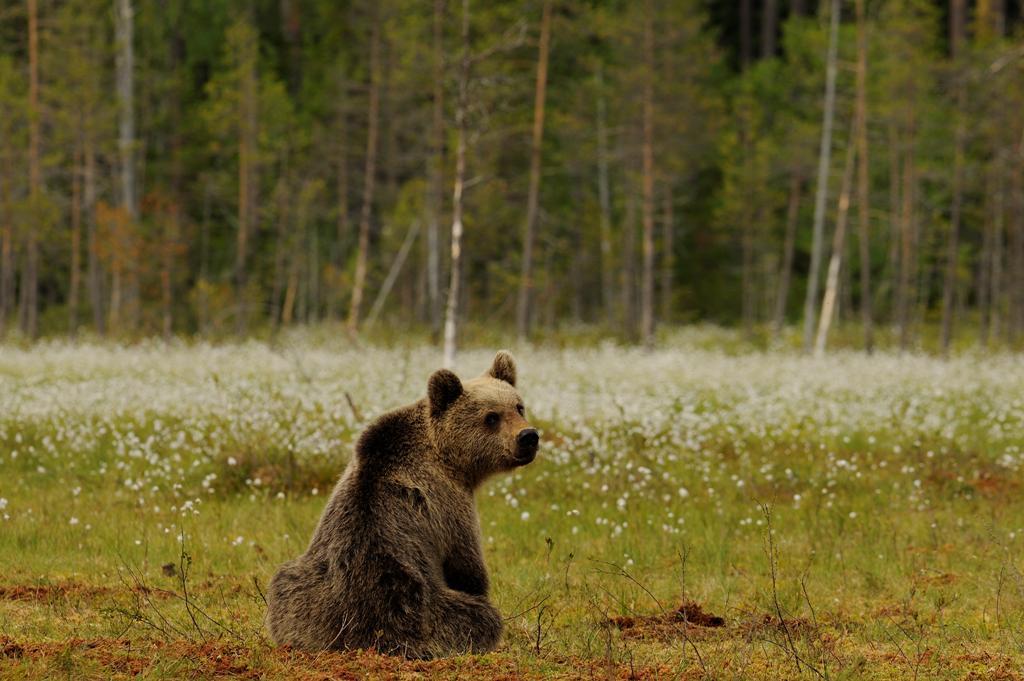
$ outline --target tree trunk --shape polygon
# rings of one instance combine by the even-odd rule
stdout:
[[[116,19],[116,29],[118,48],[116,67],[118,110],[118,145],[120,168],[120,205],[130,221],[124,235],[133,234],[138,221],[138,206],[136,198],[136,183],[134,147],[135,143],[134,91],[134,12],[131,0],[117,0]],[[123,254],[129,280],[129,320],[132,327],[136,324],[138,307],[137,256],[134,244]]]
[[[764,0],[763,4],[761,34],[761,57],[767,59],[775,56],[777,43],[776,36],[778,28],[778,9],[777,0]]]
[[[645,347],[652,348],[654,344],[654,154],[653,149],[654,141],[653,118],[654,112],[653,91],[654,69],[654,17],[653,0],[645,0],[644,45],[643,133],[642,154],[643,175],[642,179],[643,213],[643,262],[641,300],[641,337]]]
[[[671,186],[666,182],[664,194],[662,255],[661,260],[662,269],[661,274],[661,317],[663,324],[671,321],[674,294],[673,285],[675,260],[674,255],[675,228],[674,223],[674,199]]]
[[[845,246],[844,261],[845,267],[840,267],[840,274],[841,278],[839,286],[839,298],[837,302],[837,311],[836,320],[849,322],[854,319],[853,286],[852,267],[853,257],[847,245]]]
[[[1002,37],[1005,33],[1005,7],[1004,0],[979,0],[976,12],[977,18],[977,26],[976,30],[979,37],[984,41]]]
[[[14,266],[13,257],[14,235],[14,219],[12,213],[12,206],[10,165],[11,151],[9,147],[9,140],[3,138],[0,142],[0,150],[4,164],[0,169],[0,336],[5,335],[8,329],[8,321],[12,306],[14,291]]]
[[[271,293],[271,308],[272,322],[275,326],[283,324],[283,312],[284,308],[282,297],[286,287],[288,272],[285,268],[289,266],[288,230],[289,214],[291,199],[287,173],[283,171],[277,182],[274,192],[274,202],[276,206],[276,221],[273,275]]]
[[[302,4],[299,0],[280,0],[279,7],[279,13],[283,37],[287,50],[287,78],[288,92],[291,97],[298,99],[302,88]]]
[[[1001,329],[1003,310],[1003,270],[1004,248],[1004,175],[1003,164],[997,159],[995,166],[994,174],[996,181],[993,202],[994,206],[992,220],[992,240],[989,301],[990,299],[989,336],[993,339],[998,339]]]
[[[133,73],[135,66],[134,39],[134,11],[131,5],[131,0],[118,0],[117,24],[118,54],[117,62],[118,92],[118,151],[121,161],[121,205],[134,222],[138,218],[138,208],[135,199],[135,118]]]
[[[354,334],[358,328],[360,309],[364,293],[368,256],[370,227],[372,218],[376,171],[377,143],[379,120],[380,58],[380,20],[375,11],[370,42],[370,82],[368,116],[367,151],[364,173],[364,181],[356,267],[347,325],[349,333]]]
[[[430,210],[427,227],[427,295],[432,337],[436,343],[439,338],[441,329],[440,285],[440,224],[443,207],[444,142],[444,58],[443,29],[445,14],[445,0],[435,0],[433,19],[433,90],[432,113],[432,156],[430,170]]]
[[[469,0],[462,0],[462,25],[461,34],[462,50],[458,81],[458,93],[455,116],[457,140],[456,145],[456,163],[453,194],[453,215],[451,233],[451,275],[446,306],[444,329],[443,367],[450,369],[454,368],[455,362],[461,274],[461,240],[463,232],[463,195],[464,185],[467,124],[468,92],[471,59],[469,37]]]
[[[39,78],[38,74],[39,62],[37,0],[27,0],[28,8],[29,78],[29,190],[31,206],[34,216],[40,211],[43,198],[43,186],[41,166],[41,111],[39,97]],[[25,243],[25,265],[23,271],[21,298],[21,322],[22,332],[28,337],[34,339],[38,333],[38,243],[37,226],[33,225],[26,230]]]
[[[746,70],[750,65],[752,57],[752,0],[739,0],[740,65],[742,70]]]
[[[890,325],[895,323],[895,298],[900,266],[900,212],[901,160],[897,125],[895,119],[890,119],[888,126],[889,197],[888,231],[887,255],[884,263],[882,287],[889,303],[888,308]]]
[[[541,174],[541,159],[544,123],[545,103],[552,6],[551,0],[545,0],[543,6],[536,83],[533,130],[532,134],[529,188],[526,224],[525,228],[516,321],[518,337],[524,341],[528,336],[529,330],[531,295],[533,286],[532,277],[532,259],[538,211]]]
[[[837,209],[836,227],[833,234],[832,251],[826,278],[826,287],[822,302],[814,348],[814,355],[820,357],[824,355],[829,330],[835,315],[840,282],[839,278],[846,241],[846,232],[856,153],[856,146],[854,138],[857,124],[855,119],[850,135]]]
[[[410,250],[418,234],[420,227],[419,222],[413,222],[408,230],[397,254],[373,303],[367,316],[365,324],[366,328],[372,328],[377,319],[390,292],[408,256]]]
[[[255,177],[255,168],[257,161],[257,75],[258,45],[254,34],[248,34],[250,37],[238,59],[243,71],[241,87],[241,105],[239,126],[238,229],[237,233],[234,272],[235,294],[237,308],[236,323],[236,333],[241,336],[247,331],[249,310],[247,289],[248,285],[247,259],[249,238],[254,222],[256,182]]]
[[[873,308],[872,304],[870,230],[870,182],[867,125],[867,33],[864,0],[856,0],[857,34],[856,102],[855,106],[856,134],[858,213],[858,239],[860,266],[860,310],[865,351],[870,354],[874,347]]]
[[[350,227],[349,206],[348,144],[347,103],[347,85],[343,73],[339,77],[339,91],[337,107],[336,156],[337,170],[336,185],[337,199],[337,216],[333,263],[336,277],[332,287],[331,315],[340,319],[343,314],[342,310],[343,302],[340,287],[341,275],[345,268]],[[275,305],[278,300],[275,295]]]
[[[299,271],[300,265],[299,261],[300,255],[295,252],[294,243],[293,247],[288,259],[288,275],[281,315],[281,325],[284,327],[291,325],[293,321],[299,283]],[[293,236],[289,241],[293,242],[297,240]]]
[[[81,247],[81,218],[82,214],[81,203],[81,168],[82,162],[81,135],[80,131],[76,136],[71,169],[72,181],[70,247],[71,247],[68,304],[69,335],[76,336],[79,324],[78,319],[81,261],[80,253]]]
[[[205,335],[209,332],[210,323],[208,286],[209,280],[209,242],[211,210],[211,184],[208,178],[203,185],[203,200],[202,217],[200,223],[199,281],[201,285],[196,306],[196,314],[199,331],[201,335]]]
[[[123,250],[119,245],[110,260],[110,300],[108,308],[108,326],[115,335],[122,329],[121,321],[122,309],[122,280],[124,259],[122,255]],[[117,222],[111,222],[112,228],[118,230],[119,235],[123,236],[120,223],[121,219],[119,215],[115,215],[110,219]]]
[[[753,208],[749,201],[744,201],[740,214],[741,224],[740,244],[741,248],[741,318],[744,336],[748,338],[752,338],[753,332],[755,309],[754,272],[754,224],[758,221],[753,214]],[[744,141],[745,153],[744,165],[745,169],[744,176],[749,179],[751,175],[750,170],[751,153],[749,142]],[[743,139],[748,139],[744,130]]]
[[[294,272],[296,276],[296,306],[295,321],[308,323],[314,313],[312,306],[314,296],[313,289],[315,285],[312,272],[317,266],[317,254],[313,248],[316,242],[310,233],[309,218],[309,207],[314,200],[319,188],[319,182],[307,179],[302,185],[297,198],[295,212],[294,233],[292,237],[292,260],[296,265]]]
[[[170,140],[171,168],[171,202],[169,214],[165,218],[162,253],[161,274],[161,304],[162,335],[165,340],[169,340],[173,333],[174,319],[173,315],[174,303],[174,268],[181,241],[181,219],[184,200],[182,158],[182,86],[176,81],[171,91],[171,124],[173,129]],[[184,60],[185,41],[181,35],[180,21],[174,26],[170,52],[170,62],[175,73]]]
[[[953,336],[955,291],[956,291],[960,225],[962,204],[965,145],[966,132],[963,119],[966,105],[966,92],[963,81],[962,55],[966,18],[966,0],[951,0],[949,23],[951,54],[954,69],[955,107],[956,126],[954,136],[954,162],[950,222],[947,244],[943,289],[940,345],[943,355],[948,355]]]
[[[803,182],[799,171],[794,170],[791,177],[783,249],[783,260],[781,266],[773,319],[773,333],[776,337],[780,334],[785,321],[795,248],[796,235]]]
[[[584,232],[584,224],[580,221],[574,221],[567,239],[572,256],[569,262],[570,298],[570,319],[575,324],[581,324],[586,306],[586,291],[591,288],[587,279],[590,268],[590,255]],[[573,205],[580,206],[584,205],[584,174],[577,163],[570,163],[566,171],[571,183],[570,198]],[[547,287],[550,289],[550,280]]]
[[[622,258],[623,265],[622,270],[623,279],[621,289],[623,330],[627,338],[636,339],[636,304],[635,281],[636,277],[635,256],[636,228],[636,203],[632,186],[627,196],[627,202],[623,233]]]
[[[305,234],[308,249],[306,273],[307,277],[305,314],[303,319],[310,324],[318,321],[320,308],[320,254],[319,235],[316,224],[310,225],[309,215],[310,205],[314,200],[319,189],[319,182],[307,182],[300,201],[300,233]]]
[[[88,256],[87,273],[90,304],[92,310],[93,324],[97,334],[101,336],[105,335],[106,329],[103,299],[102,273],[100,268],[99,247],[97,241],[96,206],[97,193],[96,178],[97,174],[95,150],[91,133],[87,133],[83,143],[84,148],[83,191]]]
[[[597,68],[597,132],[598,190],[600,210],[600,238],[602,303],[604,307],[605,322],[610,323],[613,317],[613,292],[611,206],[609,175],[606,102],[604,93],[603,64],[599,62]]]
[[[819,157],[810,267],[804,310],[804,333],[803,344],[805,352],[809,352],[812,344],[818,295],[819,278],[823,246],[825,211],[827,198],[835,99],[835,84],[837,72],[837,60],[840,4],[838,0],[831,0],[831,8],[829,42],[826,65],[826,86],[824,100],[823,122]]]
[[[379,114],[380,118],[379,134],[381,138],[379,156],[384,183],[383,196],[385,201],[393,201],[397,194],[397,145],[392,86],[394,55],[394,48],[386,30],[382,30],[379,40],[380,60]]]
[[[1024,329],[1024,130],[1018,143],[1010,172],[1012,184],[1012,222],[1011,255],[1012,269],[1009,285],[1011,309],[1009,339],[1014,344]]]
[[[910,142],[903,155],[902,204],[900,226],[900,265],[897,295],[897,326],[899,330],[899,346],[901,351],[908,350],[911,338],[911,316],[914,304],[912,284],[916,277],[916,258],[914,232],[914,220],[915,178],[913,149]],[[913,126],[910,126],[906,139],[913,139]]]
[[[992,243],[993,239],[992,202],[991,192],[986,192],[985,197],[985,210],[984,223],[982,227],[982,243],[979,260],[979,269],[977,283],[977,294],[979,314],[979,340],[982,346],[987,345],[989,336],[990,320],[992,314],[990,296],[991,287]],[[991,187],[995,183],[990,168],[987,172],[985,187]]]
[[[173,289],[174,259],[177,250],[180,231],[180,206],[176,200],[169,208],[169,213],[164,216],[164,230],[161,257],[160,283],[161,287],[161,335],[167,341],[173,334]]]

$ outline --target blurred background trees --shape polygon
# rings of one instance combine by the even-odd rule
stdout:
[[[248,334],[326,320],[342,321],[356,335],[370,314],[393,327],[441,336],[446,312],[454,341],[461,327],[501,329],[528,338],[573,326],[653,344],[657,327],[703,320],[742,327],[752,338],[771,338],[803,324],[824,349],[829,332],[868,350],[877,342],[946,351],[957,342],[1020,345],[1024,324],[1024,27],[1020,0],[738,0],[732,4],[699,0],[535,0],[476,2],[389,0],[6,0],[0,11],[0,328],[29,338],[85,331],[101,335]],[[834,97],[825,101],[832,9],[838,7]],[[829,105],[833,133],[821,134]]]

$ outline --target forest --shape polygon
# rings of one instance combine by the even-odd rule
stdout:
[[[707,0],[418,0],[4,0],[0,7],[0,320],[3,334],[26,339],[83,333],[104,336],[243,335],[333,319],[354,335],[379,323],[455,340],[462,328],[500,328],[523,339],[566,328],[584,328],[651,345],[658,328],[701,321],[737,327],[750,337],[770,338],[790,329],[805,349],[824,349],[830,329],[855,346],[948,349],[969,343],[1021,347],[1024,325],[1024,45],[1019,0],[811,0],[711,2]]]

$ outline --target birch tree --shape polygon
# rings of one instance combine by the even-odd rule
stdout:
[[[835,100],[840,13],[840,0],[830,0],[830,24],[828,49],[826,61],[826,83],[823,108],[823,118],[817,178],[810,267],[804,309],[804,324],[803,345],[805,353],[811,350],[814,332],[824,235],[824,225],[828,188],[828,179],[830,166]]]
[[[455,364],[462,258],[461,242],[463,234],[463,196],[465,180],[465,167],[467,123],[468,93],[471,65],[469,28],[470,24],[470,11],[469,0],[462,0],[461,32],[461,51],[458,73],[458,87],[455,113],[456,145],[455,169],[452,208],[450,280],[445,313],[443,355],[442,367],[450,369],[454,368]]]
[[[857,123],[855,119],[848,141],[847,154],[838,201],[836,225],[833,235],[832,248],[826,279],[826,285],[819,317],[814,349],[814,354],[819,357],[824,355],[828,334],[835,314],[839,287],[839,279],[846,242],[846,232],[856,153],[855,137]]]

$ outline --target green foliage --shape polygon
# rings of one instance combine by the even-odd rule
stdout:
[[[378,288],[409,225],[440,211],[440,281],[446,285],[462,4],[457,2],[278,0],[167,3],[135,0],[135,151],[141,207],[138,253],[129,265],[142,311],[122,332],[153,333],[169,294],[174,332],[210,331],[211,314],[198,303],[216,289],[228,327],[233,307],[243,136],[252,134],[248,295],[255,325],[272,329],[280,319],[289,271],[296,270],[302,320],[336,319],[349,295],[364,193],[371,23],[380,23],[380,113],[375,188],[369,204],[370,244],[367,291]],[[805,280],[822,108],[827,30],[824,16],[781,8],[777,28],[779,50],[739,66],[739,6],[709,6],[697,0],[653,0],[656,262],[663,323],[690,320],[735,321],[747,299],[753,326],[770,322],[782,275],[783,249],[794,177],[799,186],[789,312],[795,312]],[[952,202],[955,126],[966,128],[955,297],[960,317],[979,316],[1012,343],[1024,334],[1022,229],[1019,190],[1022,83],[1017,4],[998,16],[994,5],[978,8],[964,57],[955,65],[947,58],[946,9],[930,0],[867,2],[867,95],[871,260],[878,323],[893,322],[902,257],[914,271],[913,320],[938,321]],[[541,327],[583,323],[631,328],[626,313],[640,292],[641,151],[645,2],[556,1],[553,6],[540,198],[534,316]],[[541,1],[471,3],[464,308],[470,326],[506,325],[512,317],[525,215]],[[76,210],[71,187],[83,174],[83,147],[96,151],[95,200],[117,205],[119,160],[113,11],[99,0],[41,4],[42,171],[52,207],[45,218],[55,242],[44,243],[43,306],[65,310],[70,289],[70,248],[59,243]],[[0,40],[10,47],[0,62],[0,149],[8,216],[27,193],[26,69],[25,15],[20,9],[0,15]],[[838,94],[826,231],[835,224],[839,178],[852,127],[856,41],[852,7],[843,7]],[[425,234],[397,279],[385,316],[409,326],[426,321],[427,244]],[[853,319],[862,298],[853,238],[844,263],[840,318]],[[438,85],[442,99],[441,193],[435,197],[434,97]],[[97,276],[102,297],[110,294],[113,274],[102,262]],[[608,206],[602,206],[598,175],[603,162],[608,169]],[[914,231],[910,255],[899,251],[905,224]],[[603,160],[597,134],[599,109],[608,135]],[[58,314],[49,314],[43,332],[63,332]],[[672,253],[662,230],[672,208]],[[440,11],[440,51],[434,47],[435,11]],[[25,266],[14,244],[13,277]],[[769,19],[757,9],[753,32]]]

